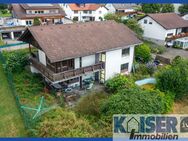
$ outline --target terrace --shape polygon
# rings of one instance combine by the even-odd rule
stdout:
[[[30,61],[32,65],[33,66],[45,77],[52,82],[61,81],[66,81],[66,80],[81,76],[85,74],[96,72],[101,70],[104,69],[105,65],[104,62],[99,62],[93,65],[89,66],[76,69],[71,69],[60,72],[56,72],[52,70],[53,69],[49,67],[44,65],[37,60],[37,58],[31,57],[30,56]],[[56,71],[59,68],[55,68]],[[62,70],[61,68],[60,70]]]

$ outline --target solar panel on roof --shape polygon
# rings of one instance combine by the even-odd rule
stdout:
[[[35,7],[40,6],[38,7],[45,6],[54,6],[51,4],[26,4],[31,7]]]

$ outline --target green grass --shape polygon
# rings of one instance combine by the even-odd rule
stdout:
[[[1,63],[0,66],[0,102],[0,137],[22,137],[26,136],[26,132],[22,118],[18,109],[14,98],[9,88],[6,77],[4,74],[2,68],[3,70]]]

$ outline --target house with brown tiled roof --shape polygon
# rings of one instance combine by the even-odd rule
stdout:
[[[154,14],[149,14],[145,16],[138,21],[144,31],[144,38],[148,39],[157,43],[160,44],[164,45],[166,39],[176,35],[188,32],[188,22],[178,15],[174,13],[158,13]]]
[[[78,86],[82,87],[92,81],[97,81],[102,83],[115,75],[119,73],[126,74],[131,73],[134,57],[134,50],[135,46],[142,43],[130,29],[123,24],[112,21],[104,21],[100,22],[95,22],[79,23],[59,25],[37,26],[29,27],[22,35],[19,40],[23,41],[28,43],[39,50],[36,52],[31,52],[31,56],[30,60],[31,64],[31,71],[36,73],[40,73],[45,79],[48,83],[69,87],[74,87]]]
[[[104,20],[104,16],[108,13],[108,9],[103,5],[99,4],[77,4],[73,3],[71,4],[61,4],[61,5],[63,8],[68,18],[72,19],[72,20],[81,22],[96,21],[100,21]]]
[[[13,4],[11,5],[11,9],[13,17],[14,18],[17,20],[18,25],[25,25],[29,26],[33,25],[34,18],[39,18],[40,22],[44,24],[52,24],[61,23],[65,22],[66,19],[64,18],[66,14],[65,13],[62,8],[61,8],[59,4],[52,4],[48,3],[50,4]]]

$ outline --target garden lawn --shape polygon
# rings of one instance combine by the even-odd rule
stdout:
[[[26,132],[22,118],[18,109],[14,98],[9,88],[6,77],[3,72],[3,69],[1,63],[0,65],[0,102],[0,137],[22,137],[26,136]]]

